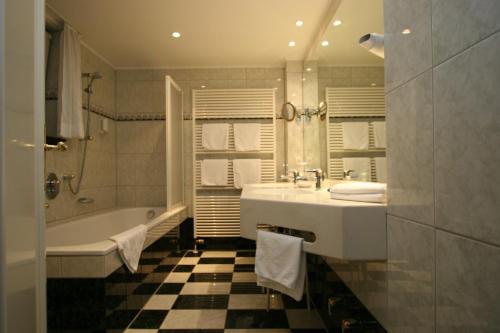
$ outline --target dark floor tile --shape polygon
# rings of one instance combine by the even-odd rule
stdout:
[[[250,251],[237,251],[237,255],[235,256],[240,257],[255,257],[255,251],[254,251],[248,250]]]
[[[325,329],[293,329],[292,328],[291,333],[324,333],[326,332]]]
[[[268,312],[265,310],[228,310],[226,320],[225,328],[244,329],[253,329],[276,328],[289,328],[286,312],[283,310],[271,310]]]
[[[177,265],[174,270],[174,272],[192,272],[193,268],[194,270],[195,265]]]
[[[231,286],[231,290],[230,293],[233,294],[260,294],[264,293],[264,289],[253,282],[233,282]]]
[[[159,329],[164,320],[168,312],[167,310],[142,310],[139,315],[133,322],[129,328],[146,329]]]
[[[224,330],[218,330],[202,329],[196,330],[198,329],[191,329],[179,330],[173,329],[169,330],[167,329],[165,330],[159,330],[158,333],[224,333]]]
[[[203,252],[204,251],[193,252],[195,251],[188,251],[185,255],[185,257],[201,257],[201,256]]]
[[[254,272],[255,270],[255,266],[253,265],[235,265],[234,268],[234,272]]]
[[[130,323],[132,321],[139,311],[140,310],[118,310],[111,313],[111,314],[106,317],[106,321],[105,323],[106,329],[125,329]]]
[[[158,265],[162,260],[162,258],[141,258],[139,262],[139,265]]]
[[[189,278],[188,282],[231,282],[232,280],[232,273],[192,273],[190,277]]]
[[[300,302],[295,301],[293,298],[283,294],[282,297],[283,302],[285,310],[286,309],[306,309],[307,307],[307,302],[305,294]]]
[[[162,284],[157,293],[158,294],[172,294],[174,295],[179,294],[184,285],[183,283],[165,283],[163,284]]]
[[[140,285],[134,290],[133,294],[140,295],[150,295],[154,294],[160,285],[160,283],[144,283]]]
[[[234,264],[235,260],[234,258],[201,258],[198,263],[199,264]]]
[[[229,295],[179,295],[176,300],[174,304],[173,309],[227,309],[229,300]]]
[[[175,267],[175,265],[158,265],[154,271],[155,272],[171,272]]]
[[[183,257],[185,255],[186,251],[173,251],[175,252],[171,252],[168,256],[169,257]]]

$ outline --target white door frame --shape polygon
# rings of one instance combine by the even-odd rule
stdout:
[[[34,327],[36,333],[46,333],[46,283],[45,260],[44,155],[45,131],[44,127],[45,121],[45,78],[44,59],[45,5],[44,0],[0,0],[0,66],[0,332],[7,332],[8,326],[17,333],[29,333],[26,327]],[[32,64],[21,68],[29,69],[33,68],[34,72],[12,73],[8,74],[6,66],[6,52],[17,53],[16,43],[24,33],[33,43],[22,49],[23,60],[19,63]],[[6,168],[8,161],[18,161],[20,156],[28,163],[34,163],[33,171],[22,175],[24,187],[8,188],[7,179],[11,184],[17,184],[17,178],[12,181],[13,177],[19,177],[14,167]],[[7,99],[22,99],[25,93],[29,93],[33,88],[33,95],[26,97],[32,100],[32,106],[22,110],[7,110]],[[29,248],[22,247],[14,249],[7,244],[7,239],[13,244],[12,237],[24,238],[24,231],[29,234],[27,238],[33,241]],[[13,202],[19,204],[19,195],[27,199],[21,203],[26,206],[26,216],[16,211],[13,215],[9,215],[8,209]],[[11,137],[13,128],[21,128],[29,139],[25,141],[16,141]],[[21,26],[25,23],[26,29],[14,34],[13,29],[6,23],[6,19]],[[23,91],[12,90],[7,96],[5,88],[16,89],[20,82],[23,86]],[[15,292],[10,287],[13,283],[20,289]],[[22,272],[30,272],[36,276],[28,276]],[[22,113],[22,117],[13,115]],[[25,52],[32,49],[32,53]],[[10,59],[14,58],[11,53]]]

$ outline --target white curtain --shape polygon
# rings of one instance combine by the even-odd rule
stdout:
[[[59,57],[58,95],[59,136],[66,138],[84,138],[84,131],[82,101],[81,59],[80,42],[79,34],[69,26],[66,23],[60,36]]]

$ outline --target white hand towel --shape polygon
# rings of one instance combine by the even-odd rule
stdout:
[[[261,159],[233,159],[234,188],[242,188],[244,184],[252,184],[261,182]]]
[[[371,172],[370,171],[370,159],[368,158],[355,157],[357,158],[343,158],[344,170],[354,170],[354,173],[352,175],[353,178],[362,180],[362,174],[366,174],[367,179],[365,180],[369,180]]]
[[[202,124],[202,145],[204,149],[211,150],[227,150],[228,148],[229,124],[221,123],[216,123],[212,124]]]
[[[379,182],[386,183],[387,181],[387,167],[386,158],[384,157],[376,157],[375,160],[377,181]]]
[[[257,236],[257,246],[256,253],[255,272],[258,277],[257,281],[258,285],[276,290],[286,294],[298,301],[303,298],[306,269],[306,254],[302,250],[302,245],[303,239],[296,237],[259,230]]]
[[[373,122],[374,138],[374,143],[376,148],[385,148],[386,146],[386,123],[383,121],[375,121],[377,122]]]
[[[261,125],[258,123],[236,123],[233,125],[234,129],[234,133],[235,151],[256,151],[260,150],[260,139]]]
[[[228,159],[208,159],[201,161],[201,184],[204,186],[228,186]]]
[[[344,149],[368,149],[369,141],[369,131],[368,122],[342,122],[343,133],[343,137]]]
[[[135,273],[137,270],[140,258],[144,244],[146,238],[147,228],[144,224],[142,224],[119,234],[110,237],[110,241],[111,240],[117,243],[118,251],[124,263],[131,272]]]
[[[348,183],[342,183],[336,184],[331,187],[330,192],[333,193],[348,195],[353,194],[386,194],[386,184],[377,183],[369,182],[350,182]]]
[[[385,194],[343,194],[331,192],[330,194],[332,199],[339,200],[354,201],[363,202],[378,203],[382,203],[386,201],[386,197]]]

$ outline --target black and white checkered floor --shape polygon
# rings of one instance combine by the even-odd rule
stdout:
[[[305,300],[299,302],[280,294],[271,294],[271,311],[266,311],[267,298],[264,290],[256,284],[256,277],[254,271],[255,251],[205,251],[196,253],[186,252],[178,264],[172,270],[125,332],[130,333],[172,333],[176,332],[193,333],[272,333],[325,332],[324,325],[316,310],[307,311]]]

